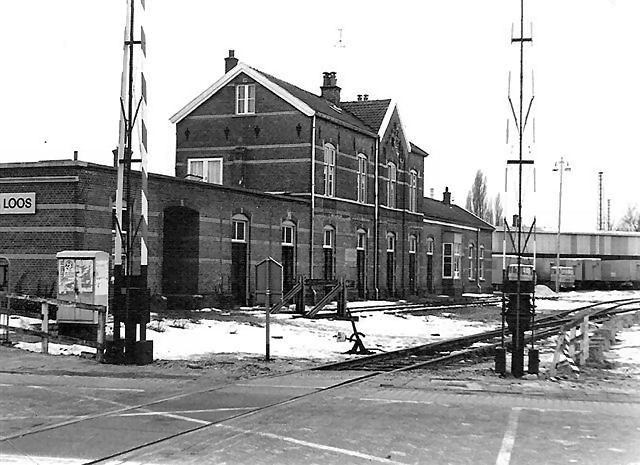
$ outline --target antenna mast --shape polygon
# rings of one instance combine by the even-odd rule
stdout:
[[[517,214],[515,218],[516,238],[514,239],[510,230],[511,241],[516,257],[517,271],[513,289],[510,285],[507,317],[512,335],[512,366],[511,373],[518,378],[524,374],[524,332],[532,320],[534,304],[531,300],[534,296],[533,289],[529,292],[523,292],[522,273],[522,258],[532,231],[535,227],[535,217],[533,220],[527,238],[523,241],[522,219],[523,199],[523,165],[533,165],[533,159],[523,159],[523,147],[524,135],[530,115],[534,98],[533,91],[533,72],[531,81],[532,93],[526,109],[524,99],[524,44],[532,42],[532,34],[526,38],[524,34],[524,0],[520,0],[520,28],[518,37],[514,37],[512,26],[511,43],[519,44],[520,59],[519,66],[519,98],[517,111],[510,94],[510,87],[511,73],[509,79],[508,99],[518,138],[518,159],[507,159],[507,165],[518,165],[518,181]],[[508,273],[503,269],[503,287],[507,284]],[[504,218],[504,227],[506,232],[508,226],[506,218]],[[532,368],[530,351],[530,372]],[[528,291],[532,283],[528,283],[527,290]],[[507,139],[509,134],[507,130]]]
[[[599,170],[598,175],[598,197],[597,230],[600,231],[604,230],[603,223],[603,214],[604,216],[603,209],[603,172]]]

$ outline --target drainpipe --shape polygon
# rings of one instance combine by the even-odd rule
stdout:
[[[374,254],[374,283],[375,299],[379,300],[379,220],[379,137],[376,137],[375,142],[375,167],[374,171],[375,175],[374,194],[374,245],[375,249]]]
[[[316,128],[316,117],[314,113],[312,120],[311,143],[311,197],[310,195],[311,203],[310,217],[309,258],[309,278],[313,280],[314,274],[313,272],[314,268],[314,236],[315,214],[315,150]]]
[[[476,285],[477,283],[478,292],[481,293],[481,288],[479,272],[480,270],[479,263],[480,265],[480,228],[477,228],[476,252]]]

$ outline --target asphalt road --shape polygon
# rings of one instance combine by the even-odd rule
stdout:
[[[250,380],[227,385],[211,386],[178,377],[117,378],[77,376],[0,374],[0,462],[10,464],[136,463],[171,464],[334,464],[384,463],[483,464],[640,464],[640,398],[593,394],[577,398],[571,393],[529,389],[507,392],[487,383],[436,380],[415,374],[374,377],[355,383],[347,383],[367,374],[359,372],[304,372],[295,374]]]

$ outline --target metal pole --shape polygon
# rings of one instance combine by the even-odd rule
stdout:
[[[559,165],[560,178],[559,183],[559,193],[558,216],[558,227],[556,245],[556,262],[555,289],[556,294],[559,292],[560,256],[560,240],[561,218],[562,185],[564,165],[564,161],[562,157],[561,158]]]
[[[265,294],[266,318],[266,325],[265,323],[266,331],[266,338],[265,357],[265,361],[270,361],[270,311],[271,303],[270,274],[270,270],[271,262],[267,263],[266,280],[266,286],[267,288]]]

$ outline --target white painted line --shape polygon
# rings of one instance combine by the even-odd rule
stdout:
[[[390,399],[376,398],[359,398],[359,400],[364,401],[369,401],[385,403],[400,403],[419,404],[423,404],[428,405],[433,403],[432,401],[428,401],[406,400]]]
[[[8,415],[10,416],[0,417],[0,421],[24,420],[32,419],[36,419],[40,420],[45,419],[45,420],[52,419],[61,419],[76,418],[80,418],[79,416],[71,415],[53,415],[43,416],[39,415],[21,416],[14,416]]]
[[[27,464],[67,465],[81,464],[86,463],[88,459],[84,459],[61,457],[52,457],[42,456],[5,454],[4,453],[0,456],[3,465],[18,464],[22,465]]]
[[[144,389],[132,388],[116,388],[96,387],[78,387],[78,389],[91,390],[115,391],[130,392],[145,392],[145,390]]]
[[[117,415],[122,417],[143,416],[178,414],[201,413],[224,411],[232,411],[251,410],[256,409],[261,407],[238,407],[234,408],[221,408],[209,409],[189,410],[167,411],[154,411],[140,412],[128,413]]]
[[[508,465],[510,462],[512,450],[515,442],[515,438],[518,420],[522,408],[518,407],[511,408],[508,421],[507,428],[504,435],[501,448],[496,461],[496,465]]]
[[[279,440],[316,449],[334,452],[375,462],[400,465],[404,465],[403,463],[384,458],[362,453],[355,451],[304,441],[280,435],[252,430],[246,430],[228,425],[216,424],[215,427],[228,429],[237,432],[247,434],[252,434]]]
[[[323,389],[328,386],[315,386],[293,385],[276,385],[264,384],[240,383],[236,383],[235,386],[250,387],[256,387],[277,388],[281,388],[304,389],[308,389],[312,390],[319,389]]]
[[[185,421],[190,422],[206,425],[211,425],[212,423],[211,422],[178,415],[167,413],[160,413],[160,415],[165,417],[177,419]]]

